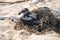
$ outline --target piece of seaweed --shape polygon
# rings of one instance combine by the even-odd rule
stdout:
[[[30,11],[32,12],[28,11],[32,14],[36,14],[36,16],[34,16],[38,19],[34,21],[33,22],[32,21],[32,20],[29,22],[27,23],[24,23],[20,18],[19,21],[17,19],[18,23],[17,21],[16,24],[14,28],[17,30],[20,29],[24,29],[32,33],[40,34],[43,33],[47,32],[52,30],[58,33],[60,33],[60,19],[59,19],[53,15],[53,14],[49,8],[47,7],[40,7],[40,8]],[[38,21],[39,23],[40,24],[36,25],[38,23],[31,25],[32,24],[34,22],[35,22]],[[28,23],[30,24],[28,26]],[[31,21],[32,22],[32,23],[30,23]],[[23,16],[22,18],[24,18]],[[20,13],[21,13],[21,12],[20,11]],[[27,17],[27,19],[28,19],[28,18]],[[26,21],[25,20],[25,22],[26,22]]]

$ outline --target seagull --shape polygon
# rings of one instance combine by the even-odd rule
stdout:
[[[18,15],[22,17],[27,17],[25,18],[30,17],[27,19],[25,20],[28,20],[29,18],[33,18],[36,19],[36,17],[37,15],[33,13],[32,13],[26,8],[24,8]]]
[[[31,26],[34,25],[38,25],[39,23],[37,19],[37,14],[33,13],[32,13],[26,8],[25,8],[17,15],[19,15],[23,14],[20,19],[24,24],[31,25]]]

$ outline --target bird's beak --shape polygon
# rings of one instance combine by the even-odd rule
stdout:
[[[20,15],[22,13],[20,12],[18,15]]]

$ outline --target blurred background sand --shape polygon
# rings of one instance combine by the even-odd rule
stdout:
[[[58,11],[58,15],[60,15],[60,0],[45,0],[41,1],[38,3],[34,5],[34,4],[29,5],[29,3],[32,1],[20,0],[0,0],[0,3],[1,1],[2,3],[1,2],[0,5],[0,17],[7,16],[8,17],[13,16],[17,16],[17,14],[24,8],[28,8],[31,12],[34,8],[35,9],[39,7],[43,7],[46,6],[56,11]],[[15,23],[10,20],[6,19],[4,20],[0,20],[0,40],[60,40],[60,38],[58,34],[52,31],[51,33],[48,33],[44,35],[45,34],[40,35],[32,34],[30,36],[30,33],[23,29],[21,30],[14,30]],[[13,4],[10,3],[9,2],[15,2],[17,1],[24,1],[26,2],[16,3],[11,3]],[[5,2],[7,2],[9,3],[4,3]],[[56,13],[55,15],[57,15]]]

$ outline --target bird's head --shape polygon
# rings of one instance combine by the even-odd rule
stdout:
[[[24,15],[29,13],[29,10],[27,8],[23,8],[25,9],[22,9],[20,13],[17,15],[23,14],[24,14]]]
[[[32,13],[28,10],[30,9],[25,8],[21,10],[22,11],[18,13],[19,18],[21,18],[25,16],[27,16]]]

